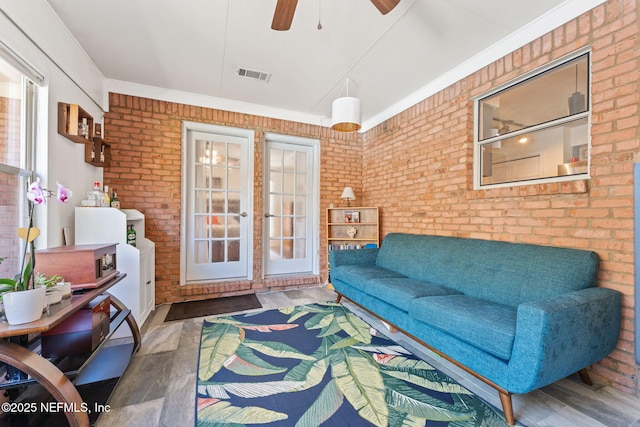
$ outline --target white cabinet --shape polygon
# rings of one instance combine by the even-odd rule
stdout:
[[[155,306],[155,244],[145,237],[144,215],[139,211],[131,209],[119,209],[107,207],[78,207],[75,211],[75,244],[116,243],[116,260],[117,268],[121,273],[126,273],[126,277],[108,292],[120,300],[131,310],[137,323],[141,327]],[[136,247],[127,244],[127,226],[131,224],[136,232]]]

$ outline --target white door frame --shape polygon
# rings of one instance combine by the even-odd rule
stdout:
[[[305,145],[312,148],[314,160],[312,178],[312,190],[314,194],[312,198],[312,208],[310,214],[313,225],[309,233],[312,240],[312,268],[311,275],[319,275],[319,254],[320,216],[319,212],[320,206],[320,140],[316,139],[277,134],[273,133],[264,133],[263,149],[265,160],[263,163],[263,205],[265,209],[263,217],[263,252],[262,256],[263,262],[262,274],[263,278],[267,277],[266,270],[269,255],[268,251],[269,245],[268,223],[266,215],[270,213],[266,211],[268,205],[269,191],[269,186],[266,182],[269,175],[269,165],[266,159],[269,142],[275,142],[289,144]]]
[[[188,179],[187,178],[188,169],[186,160],[187,158],[188,131],[203,132],[245,138],[248,140],[246,167],[249,176],[245,178],[250,181],[246,189],[247,203],[247,211],[248,216],[244,219],[247,223],[247,261],[248,263],[246,280],[253,280],[253,243],[254,217],[253,213],[254,159],[254,143],[255,139],[253,130],[238,128],[188,121],[182,121],[181,149],[181,157],[182,161],[181,172],[181,223],[180,228],[181,232],[180,255],[180,285],[192,284],[192,282],[187,282],[186,272],[187,256],[187,244],[186,226],[188,218],[186,218],[186,208],[188,201],[189,188],[187,188]]]

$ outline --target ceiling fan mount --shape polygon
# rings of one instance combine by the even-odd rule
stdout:
[[[272,22],[271,29],[279,31],[284,31],[289,30],[291,26],[298,0],[278,0],[276,6]],[[373,5],[379,10],[381,14],[385,15],[395,8],[400,0],[370,0]]]

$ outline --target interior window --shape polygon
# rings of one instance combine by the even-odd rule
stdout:
[[[527,183],[533,180],[554,180],[588,174],[589,146],[589,54],[583,54],[498,91],[484,96],[477,100],[476,121],[477,128],[475,173],[477,187],[481,187],[517,183]]]
[[[34,144],[35,102],[36,85],[2,56],[0,51],[0,259],[0,277],[13,277],[19,270],[22,243],[18,238],[16,232],[18,227],[26,225],[27,212],[26,199],[26,180],[33,175],[32,153]]]

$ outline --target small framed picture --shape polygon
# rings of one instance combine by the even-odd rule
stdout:
[[[344,215],[345,223],[359,223],[360,221],[359,212],[357,211],[345,211]]]

